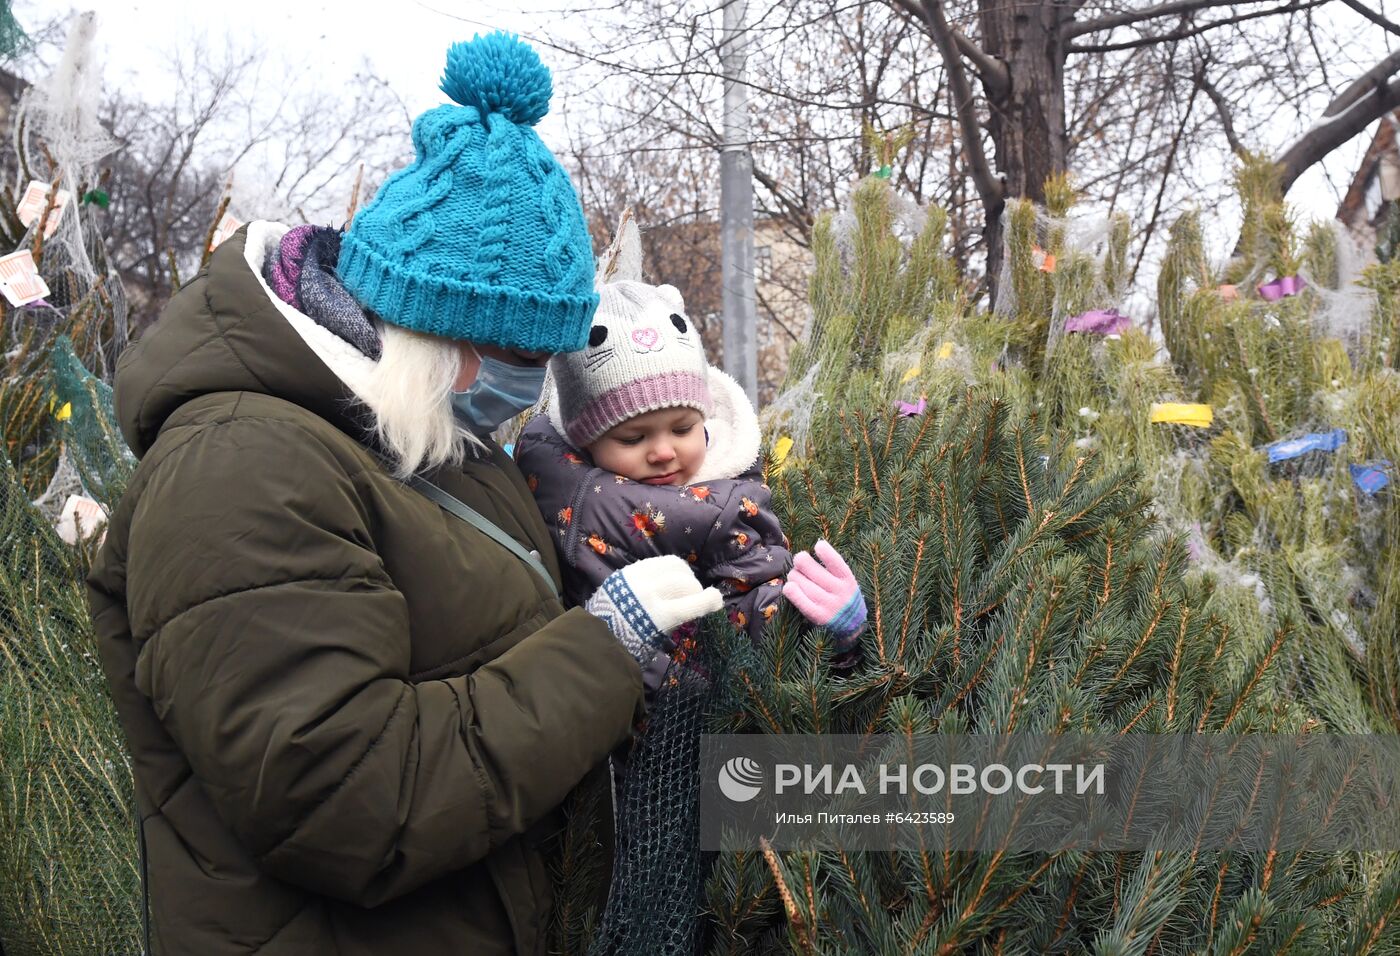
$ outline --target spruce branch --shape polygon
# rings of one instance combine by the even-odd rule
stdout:
[[[765,837],[760,836],[759,840],[762,854],[777,888],[789,921],[790,926],[804,952],[815,955],[815,949],[794,898],[784,878],[781,866],[771,846]]]

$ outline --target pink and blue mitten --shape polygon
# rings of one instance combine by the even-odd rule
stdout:
[[[859,656],[859,637],[866,624],[867,609],[861,588],[850,568],[832,546],[824,540],[819,540],[813,549],[817,558],[806,552],[798,553],[783,589],[783,594],[809,622],[827,630],[835,640],[835,666],[844,669],[854,665]]]

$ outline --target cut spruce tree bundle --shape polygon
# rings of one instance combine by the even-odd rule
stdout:
[[[818,225],[816,329],[769,423],[775,501],[797,548],[824,535],[852,559],[872,607],[865,668],[836,681],[813,638],[785,611],[770,643],[738,665],[740,693],[711,729],[759,733],[1131,732],[1394,732],[1394,630],[1383,630],[1394,605],[1394,499],[1362,490],[1351,467],[1386,456],[1400,430],[1392,374],[1379,369],[1387,343],[1386,266],[1362,279],[1381,293],[1373,304],[1343,270],[1330,231],[1298,241],[1284,211],[1263,192],[1247,203],[1246,259],[1218,272],[1189,241],[1193,220],[1183,221],[1163,272],[1159,312],[1171,354],[1120,313],[1126,225],[1076,223],[1070,195],[1049,212],[1015,203],[1008,212],[1005,298],[991,315],[964,308],[932,284],[912,316],[869,288],[892,289],[940,253],[938,242],[896,242],[890,211],[902,208],[885,183],[866,181],[847,215]],[[1393,856],[1298,856],[763,853],[720,854],[709,882],[710,953],[1237,952],[1389,952],[1399,946],[1400,870]],[[883,354],[862,354],[860,320],[885,328]],[[1341,330],[1330,314],[1340,298],[1368,306]],[[1347,443],[1307,438],[1325,427],[1350,429]],[[1273,283],[1301,270],[1315,277],[1307,284]],[[1266,180],[1244,168],[1242,190]]]
[[[69,542],[56,532],[54,516],[34,506],[12,465],[0,460],[0,935],[10,956],[82,956],[140,951],[139,872],[131,772],[122,734],[95,651],[83,580],[103,533],[99,511],[80,511]],[[55,455],[67,481],[49,483],[109,508],[119,497],[134,464],[112,417],[111,388],[86,370],[62,335],[50,353],[51,389],[56,407],[65,411],[52,424]]]
[[[846,679],[832,675],[822,632],[809,632],[788,608],[780,614],[769,642],[737,663],[732,698],[711,721],[714,731],[792,734],[1299,732],[1318,728],[1313,716],[1288,696],[1299,630],[1287,619],[1255,643],[1208,610],[1209,590],[1184,575],[1190,561],[1184,540],[1156,535],[1137,476],[1130,468],[1104,469],[1091,453],[1062,468],[1033,421],[1017,416],[996,396],[975,392],[929,404],[920,416],[847,411],[805,458],[772,478],[775,498],[797,548],[825,536],[845,554],[865,586],[871,621],[862,668]],[[1380,939],[1395,945],[1400,904],[1400,867],[1395,860],[1302,853],[1256,858],[1237,855],[881,853],[833,853],[720,854],[708,883],[708,903],[714,918],[708,953],[1231,952],[1282,952],[1289,940],[1302,952],[1365,952]]]
[[[91,955],[140,952],[139,867],[130,769],[123,739],[94,650],[83,578],[101,538],[102,508],[117,498],[132,463],[111,420],[110,388],[102,382],[125,340],[126,302],[99,230],[106,193],[94,162],[113,144],[95,120],[91,17],[76,17],[62,64],[9,114],[20,188],[0,190],[0,256],[8,256],[0,328],[4,355],[0,389],[0,423],[6,446],[0,466],[0,934],[7,956]]]
[[[851,401],[914,410],[922,399],[950,394],[969,384],[995,386],[1017,413],[1033,414],[1061,464],[1093,449],[1106,463],[1136,465],[1158,520],[1187,540],[1191,574],[1212,580],[1212,610],[1230,611],[1257,642],[1287,614],[1305,634],[1294,693],[1334,732],[1400,727],[1397,657],[1397,502],[1392,489],[1396,418],[1397,274],[1392,261],[1361,270],[1356,256],[1330,227],[1301,231],[1278,200],[1271,170],[1249,159],[1237,177],[1246,211],[1241,255],[1221,269],[1208,262],[1195,216],[1177,222],[1159,278],[1157,314],[1166,348],[1142,320],[1123,314],[1128,223],[1075,215],[1072,192],[1064,179],[1046,186],[1053,210],[1014,202],[1007,211],[1007,273],[995,311],[969,309],[953,283],[924,281],[943,254],[938,235],[901,240],[899,223],[917,216],[886,182],[871,178],[857,189],[849,212],[818,223],[813,298],[815,327],[768,419],[771,446],[798,461]],[[868,339],[860,323],[881,328],[882,351],[872,358],[847,344]],[[898,297],[868,291],[913,287],[923,295]],[[916,221],[937,223],[936,212]]]
[[[0,459],[0,934],[7,956],[95,956],[140,952],[139,873],[131,774],[122,734],[96,654],[82,580],[98,539],[95,535],[73,546],[61,540],[48,520],[33,507],[9,460]]]

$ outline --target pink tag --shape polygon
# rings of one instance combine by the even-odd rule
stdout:
[[[231,236],[243,225],[242,221],[226,212],[220,220],[211,240],[210,250],[215,249]]]
[[[0,291],[13,307],[19,307],[49,296],[50,291],[44,280],[39,274],[30,250],[27,248],[0,258]]]
[[[1270,302],[1276,302],[1284,298],[1298,294],[1308,284],[1301,277],[1294,275],[1277,278],[1270,282],[1258,286],[1257,291],[1264,300]]]
[[[1069,318],[1064,327],[1066,333],[1096,333],[1108,336],[1120,336],[1131,324],[1130,319],[1111,309],[1112,310],[1092,310]]]
[[[35,179],[29,183],[16,209],[17,216],[25,227],[29,228],[39,221],[47,207],[51,190],[51,185]],[[52,237],[58,226],[65,208],[71,198],[71,194],[66,190],[59,189],[57,193],[53,208],[50,212],[46,223],[44,236],[46,240]]]
[[[69,495],[56,525],[56,531],[61,539],[70,545],[75,545],[79,542],[89,540],[101,527],[105,537],[106,512],[97,502],[83,496]]]

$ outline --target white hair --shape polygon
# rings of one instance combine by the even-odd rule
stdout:
[[[394,459],[394,474],[401,479],[448,464],[460,464],[469,445],[485,452],[485,443],[458,423],[453,413],[451,399],[462,361],[459,343],[384,323],[381,328],[382,355],[356,390],[372,413],[375,436]]]

